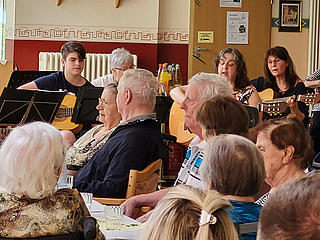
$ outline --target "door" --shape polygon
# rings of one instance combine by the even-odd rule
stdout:
[[[189,78],[196,73],[201,72],[214,72],[213,61],[214,57],[218,54],[221,49],[229,47],[238,49],[242,54],[247,65],[249,79],[253,79],[263,75],[263,67],[265,55],[270,46],[271,20],[271,0],[242,0],[242,8],[220,8],[220,0],[190,0],[190,16],[188,66],[188,76]],[[242,12],[249,12],[248,40],[248,44],[244,45],[240,44],[226,44],[226,33],[227,11]],[[213,43],[198,43],[198,31],[213,31]],[[195,52],[195,48],[201,49]],[[201,59],[201,61],[195,57],[196,56]]]

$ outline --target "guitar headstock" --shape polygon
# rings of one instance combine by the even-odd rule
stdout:
[[[305,102],[303,103],[310,104],[314,104],[319,102],[320,100],[320,94],[318,93],[307,93],[309,94],[301,95],[299,96],[298,101]]]
[[[285,102],[279,102],[271,103],[263,102],[263,103],[259,105],[259,110],[268,113],[270,115],[277,115],[282,113],[286,111],[288,107],[287,103]]]

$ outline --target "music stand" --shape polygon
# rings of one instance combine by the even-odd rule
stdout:
[[[66,92],[49,91],[37,90],[19,90],[11,88],[5,88],[2,93],[0,100],[0,124],[4,126],[10,126],[19,124],[23,124],[29,122],[38,121],[42,121],[50,123],[52,122],[66,93]]]
[[[93,87],[80,87],[77,94],[77,98],[76,102],[71,121],[78,124],[91,124],[98,123],[97,118],[99,113],[96,107],[98,104],[98,98],[100,98],[102,93],[104,89],[103,87],[95,87],[91,86]]]
[[[249,128],[251,128],[257,125],[259,121],[259,116],[258,116],[259,114],[258,109],[256,107],[247,105],[243,105],[246,109],[248,113],[250,122],[249,124]]]
[[[10,88],[15,88],[15,89],[25,84],[43,76],[49,75],[50,74],[55,72],[57,71],[13,71],[10,77],[7,87]]]
[[[173,101],[171,97],[169,96],[156,96],[156,98],[155,111],[158,119],[160,119],[161,123],[169,124],[169,116],[171,107],[173,103]]]

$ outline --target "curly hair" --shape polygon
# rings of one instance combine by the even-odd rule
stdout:
[[[247,71],[246,64],[240,51],[234,48],[228,48],[221,50],[218,55],[214,59],[215,73],[218,73],[218,69],[219,63],[221,58],[223,58],[225,54],[229,53],[233,54],[235,63],[237,67],[237,73],[235,81],[235,88],[238,89],[242,89],[250,85],[250,83],[249,79],[247,75]]]

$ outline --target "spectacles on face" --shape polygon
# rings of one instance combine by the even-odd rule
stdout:
[[[132,66],[128,68],[120,68],[116,67],[115,69],[120,70],[118,71],[123,71],[123,72],[129,69],[133,69],[135,67],[133,66]]]
[[[107,104],[107,103],[104,99],[100,98],[98,98],[99,104]]]

